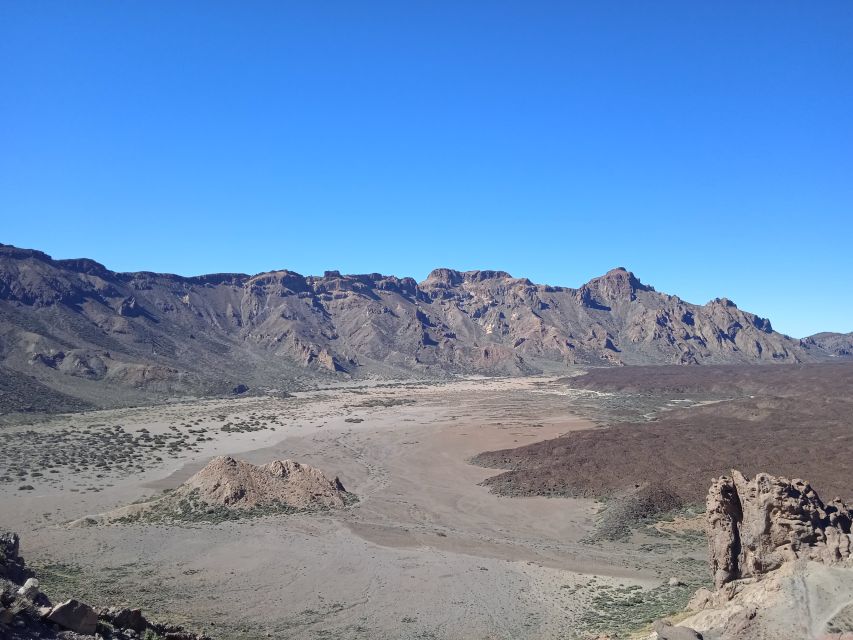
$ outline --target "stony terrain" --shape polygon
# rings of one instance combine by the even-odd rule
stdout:
[[[102,612],[113,606],[144,609],[147,617],[198,630],[221,640],[267,638],[564,638],[627,637],[648,634],[661,617],[679,625],[689,615],[691,625],[713,640],[720,617],[748,610],[751,601],[783,609],[778,593],[802,603],[827,589],[840,598],[846,593],[844,566],[814,561],[841,547],[826,526],[834,520],[844,530],[841,503],[820,502],[805,482],[780,480],[720,481],[714,486],[734,488],[747,523],[730,510],[740,549],[753,549],[761,567],[796,533],[807,569],[799,574],[787,560],[761,580],[735,571],[717,592],[708,565],[703,496],[722,459],[774,462],[768,469],[785,477],[818,477],[828,495],[849,496],[849,365],[837,363],[780,367],[610,368],[575,377],[481,378],[441,382],[366,382],[290,394],[250,395],[33,418],[0,427],[0,435],[15,448],[0,464],[12,481],[0,484],[0,506],[5,526],[22,532],[24,550],[40,581],[40,590],[56,603],[74,599]],[[240,499],[222,481],[250,489],[269,461],[289,459],[335,473],[359,499],[331,509],[230,509],[221,503]],[[200,488],[211,489],[211,502],[196,500],[185,518],[133,517],[153,503],[184,502]],[[570,464],[536,461],[553,470],[556,484],[543,492],[533,453],[551,443],[555,452],[569,451]],[[519,456],[510,475],[468,462],[484,449]],[[849,629],[848,613],[840,601],[836,611],[814,610],[815,629]],[[515,473],[537,481],[510,499],[491,491]],[[784,497],[791,504],[767,531],[749,525]],[[716,594],[681,614],[695,593],[720,594],[729,588],[750,594],[728,606]],[[717,537],[720,557],[733,557],[734,537]],[[340,489],[333,478],[306,474],[325,491]],[[575,438],[594,438],[585,449],[570,450]],[[658,636],[675,638],[682,627],[662,628]],[[97,515],[118,511],[121,517],[100,520]]]
[[[23,551],[40,579],[40,589],[56,603],[73,598],[98,610],[116,606],[143,609],[146,617],[197,630],[220,640],[279,638],[415,639],[582,638],[608,631],[642,629],[658,618],[683,608],[696,588],[711,585],[705,566],[705,547],[688,512],[673,513],[658,529],[652,522],[619,541],[597,535],[596,522],[601,505],[589,499],[502,498],[480,484],[496,472],[467,462],[483,448],[507,448],[594,426],[571,412],[577,402],[591,403],[589,392],[571,390],[551,377],[462,379],[450,382],[367,383],[291,394],[237,397],[53,416],[0,427],[0,436],[17,442],[17,459],[4,462],[26,471],[26,478],[0,485],[0,508],[5,526],[21,532]],[[291,459],[335,474],[358,499],[342,508],[303,510],[229,510],[235,517],[219,517],[222,506],[209,506],[185,518],[133,518],[134,511],[170,496],[219,455],[243,460],[259,468],[273,460]],[[84,461],[124,451],[125,435],[151,445],[170,438],[140,459],[99,467]],[[53,434],[63,434],[70,460],[59,463],[60,473],[33,476],[28,460],[39,460],[52,450]],[[122,508],[127,515],[102,523],[97,516]],[[625,395],[621,410],[629,411],[633,398]],[[656,403],[641,402],[642,412]]]
[[[148,640],[210,640],[207,636],[196,634],[179,626],[150,622],[140,609],[124,607],[108,607],[97,611],[87,604],[72,598],[54,605],[48,596],[40,590],[40,583],[19,553],[20,540],[17,534],[10,532],[0,532],[0,636],[5,640],[72,640],[98,637],[104,640],[131,640],[137,638]]]
[[[768,366],[612,367],[592,370],[584,376],[474,377],[446,381],[362,381],[285,394],[278,391],[55,415],[13,415],[0,427],[0,511],[4,527],[20,532],[29,565],[38,573],[39,591],[55,603],[82,602],[106,616],[110,607],[141,608],[148,619],[196,630],[221,640],[270,638],[614,638],[648,634],[659,618],[730,615],[717,594],[707,607],[679,615],[699,589],[712,594],[737,587],[749,600],[732,600],[737,611],[748,611],[749,601],[783,610],[784,601],[771,599],[783,593],[797,602],[812,600],[824,591],[845,594],[844,566],[800,559],[808,564],[804,575],[785,562],[752,587],[755,577],[740,574],[712,593],[713,577],[707,567],[703,501],[710,478],[727,471],[732,463],[748,472],[812,478],[830,496],[850,497],[851,363]],[[788,512],[795,526],[771,528],[769,539],[790,540],[790,531],[810,531],[809,545],[823,557],[818,528],[829,543],[826,523],[842,510],[832,501],[821,503],[804,483],[731,481],[741,505],[760,487],[771,487],[767,495],[797,496]],[[280,500],[262,503],[261,495],[276,494],[285,476],[333,501],[333,508],[282,508]],[[814,610],[815,629],[850,629],[849,614],[839,599],[838,611]],[[762,550],[762,531],[735,519],[740,548]],[[690,620],[712,640],[718,622]],[[340,481],[309,471],[308,467],[338,474]],[[245,497],[256,506],[231,508]],[[152,505],[170,506],[167,518]],[[270,460],[300,460],[269,467]],[[679,637],[663,627],[659,637]]]
[[[676,504],[696,504],[702,502],[708,480],[736,467],[753,474],[763,469],[778,475],[808,477],[834,495],[853,497],[853,446],[850,439],[850,417],[853,413],[853,365],[842,363],[782,367],[632,367],[593,370],[586,375],[563,380],[567,388],[620,397],[665,397],[671,402],[669,408],[650,416],[620,416],[618,423],[609,419],[607,413],[600,410],[594,416],[609,428],[577,432],[518,448],[483,453],[474,459],[480,465],[508,470],[486,481],[497,492],[510,495],[566,495],[615,498],[643,487],[652,487],[664,511]],[[694,406],[678,408],[685,401]]]
[[[624,269],[615,269],[575,289],[538,284],[498,271],[457,271],[437,268],[422,282],[380,274],[342,275],[332,270],[317,278],[282,270],[259,274],[218,274],[190,277],[144,272],[118,274],[89,259],[55,260],[38,251],[0,245],[0,411],[46,412],[147,403],[178,395],[213,395],[304,388],[305,384],[369,376],[439,377],[451,374],[525,374],[571,370],[574,365],[803,362],[849,356],[844,337],[797,340],[775,332],[768,320],[742,310],[723,297],[698,306],[655,290]]]

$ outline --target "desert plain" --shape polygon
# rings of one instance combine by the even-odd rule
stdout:
[[[501,471],[471,463],[483,451],[516,448],[577,431],[600,428],[601,416],[615,406],[645,414],[694,403],[691,398],[651,401],[638,395],[577,389],[555,376],[519,378],[462,378],[450,381],[368,382],[289,394],[173,402],[155,406],[66,414],[4,424],[0,500],[2,526],[21,533],[23,555],[39,573],[43,590],[54,599],[74,595],[96,606],[123,604],[142,607],[149,616],[185,624],[220,638],[563,638],[605,630],[634,628],[683,606],[695,589],[707,582],[704,539],[691,513],[670,514],[668,526],[648,526],[626,538],[600,535],[602,502],[583,497],[505,497],[480,484]],[[358,500],[345,508],[307,513],[262,515],[221,521],[156,522],[130,518],[103,521],[102,516],[173,490],[218,454],[259,464],[290,458],[337,477]]]

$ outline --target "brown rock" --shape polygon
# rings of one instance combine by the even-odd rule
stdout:
[[[39,583],[37,579],[33,578],[28,578],[22,587],[18,588],[17,594],[31,601],[35,599],[39,594]]]
[[[85,635],[93,635],[96,629],[98,620],[96,612],[89,606],[76,600],[72,599],[53,607],[46,619],[66,629]]]
[[[278,460],[263,466],[258,466],[229,457],[216,457],[175,492],[179,496],[194,493],[205,503],[240,509],[247,509],[266,504],[279,503],[299,509],[315,506],[330,507],[344,507],[346,491],[338,479],[330,479],[317,469],[291,460]]]
[[[0,535],[0,577],[19,584],[24,578],[26,573],[23,561],[19,554],[19,539],[18,535],[12,532],[2,532]]]
[[[0,608],[0,624],[7,625],[11,623],[15,616],[14,612],[8,608]]]
[[[851,534],[852,513],[844,503],[837,499],[825,505],[807,482],[759,474],[750,481],[734,469],[731,478],[723,476],[713,482],[706,503],[709,550],[709,562],[717,589],[732,580],[759,576],[780,567],[786,561],[803,558],[829,563],[840,561],[850,557],[853,550]]]
[[[135,609],[124,608],[116,610],[110,611],[109,616],[114,627],[122,629],[131,629],[138,632],[142,632],[148,628],[149,624],[142,614],[141,609]]]
[[[659,620],[654,624],[653,628],[657,635],[658,640],[702,640],[703,636],[692,628],[681,626],[675,626],[663,620]]]

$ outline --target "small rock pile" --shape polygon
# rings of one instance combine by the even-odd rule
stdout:
[[[27,568],[19,553],[19,538],[15,533],[0,533],[0,636],[3,640],[46,639],[75,640],[94,637],[106,640],[133,640],[155,638],[166,640],[212,640],[206,636],[190,632],[179,626],[149,622],[139,609],[119,608],[109,608],[98,611],[74,598],[55,605],[40,590],[38,581]]]

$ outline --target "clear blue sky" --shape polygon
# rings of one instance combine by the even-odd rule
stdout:
[[[620,264],[659,289],[699,303],[720,295],[773,320],[775,327],[798,337],[820,330],[853,331],[853,1],[683,2],[534,2],[441,2],[81,1],[0,0],[0,241],[43,250],[57,257],[92,257],[117,270],[157,270],[185,274],[289,268],[309,275],[331,269],[424,277],[435,266],[503,269],[538,282],[575,286]]]

